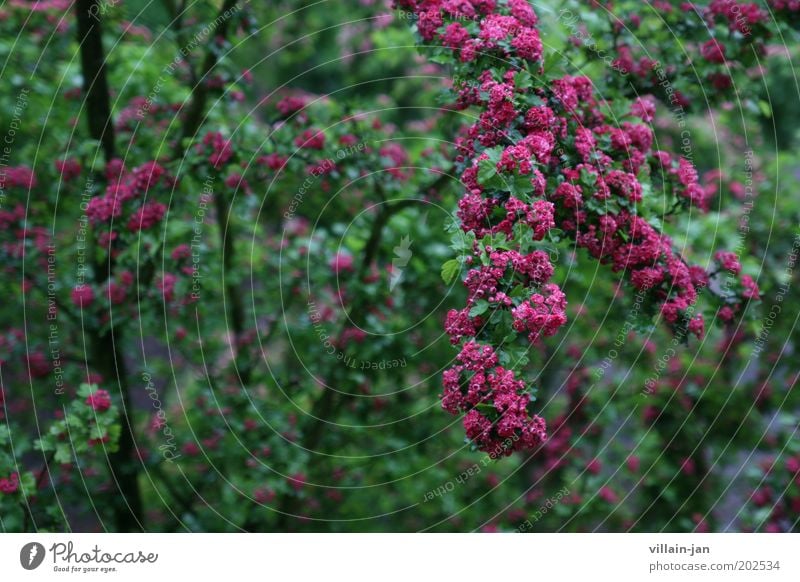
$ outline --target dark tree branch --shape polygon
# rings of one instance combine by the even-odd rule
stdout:
[[[121,498],[113,503],[117,532],[141,531],[143,511],[141,491],[138,480],[140,461],[138,457],[134,436],[133,412],[126,367],[122,351],[120,331],[116,329],[110,329],[104,334],[95,333],[92,342],[92,359],[98,370],[110,387],[112,379],[117,379],[121,404],[121,431],[117,451],[108,455],[109,468]]]
[[[165,7],[168,12],[171,19],[170,26],[175,32],[175,36],[179,50],[183,50],[188,44],[185,37],[183,18],[187,10],[187,0],[181,0],[179,6],[175,0],[162,0]],[[187,57],[186,62],[189,69],[190,79],[193,87],[197,84],[196,72],[192,61]]]
[[[192,89],[189,104],[183,124],[183,130],[176,146],[175,156],[176,160],[184,155],[184,141],[188,138],[193,138],[201,126],[206,115],[206,109],[208,98],[208,77],[218,63],[218,57],[213,45],[208,47],[197,80]],[[219,23],[215,31],[215,37],[225,39],[229,29],[230,14],[237,4],[239,0],[225,0],[215,21]]]
[[[91,344],[91,354],[93,363],[109,385],[116,379],[122,406],[120,440],[117,452],[110,454],[108,460],[110,472],[122,499],[118,500],[113,504],[117,531],[122,532],[141,530],[142,502],[138,479],[138,461],[134,459],[135,443],[133,431],[132,408],[124,359],[122,352],[122,336],[120,331],[111,329],[103,333],[97,329],[92,331]],[[85,100],[90,135],[101,143],[107,162],[115,156],[114,129],[110,105],[109,88],[106,75],[106,57],[103,47],[99,0],[76,0],[75,4]],[[95,282],[99,287],[111,274],[110,258],[106,269],[95,269]]]
[[[223,286],[223,298],[228,309],[233,335],[233,352],[237,361],[240,354],[239,346],[245,327],[245,311],[239,288],[231,279],[236,260],[234,244],[235,236],[230,219],[232,200],[217,192],[214,196],[217,221],[220,234],[223,272],[226,279]],[[185,153],[184,143],[187,139],[194,138],[205,120],[208,97],[208,77],[218,63],[218,56],[213,44],[208,47],[198,75],[190,65],[193,85],[186,114],[182,124],[182,130],[174,154],[174,159],[180,159]],[[227,38],[231,14],[239,0],[225,0],[214,22],[218,23],[213,36],[223,39]],[[181,20],[185,7],[185,1],[177,8],[174,0],[166,0],[179,36],[181,32]],[[241,380],[245,385],[250,379],[250,365],[242,362],[238,371]]]
[[[250,377],[250,362],[239,362],[241,354],[240,345],[245,327],[245,312],[239,286],[234,277],[233,272],[236,262],[234,243],[235,235],[235,230],[231,220],[231,207],[234,200],[217,191],[214,196],[217,223],[219,231],[221,252],[222,252],[223,297],[230,321],[232,335],[232,350],[240,378],[243,384],[248,384]]]
[[[75,7],[77,20],[84,95],[88,126],[91,137],[102,144],[106,162],[115,157],[114,128],[110,105],[109,90],[106,74],[105,54],[102,41],[102,28],[99,16],[100,10],[98,0],[76,0]]]

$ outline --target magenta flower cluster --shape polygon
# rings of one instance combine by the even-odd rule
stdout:
[[[559,286],[549,281],[555,271],[548,255],[534,246],[556,228],[595,258],[623,275],[643,296],[650,312],[659,313],[671,328],[702,336],[706,325],[702,315],[693,313],[699,290],[707,285],[709,277],[704,268],[688,265],[673,248],[672,241],[642,215],[639,208],[649,190],[639,177],[648,176],[680,206],[707,210],[716,188],[703,186],[691,160],[653,149],[654,98],[647,96],[636,98],[621,121],[602,106],[588,77],[563,76],[542,81],[542,45],[536,28],[537,18],[529,3],[522,0],[396,0],[396,6],[418,14],[418,31],[424,44],[444,47],[452,57],[457,109],[475,108],[478,119],[459,136],[456,146],[464,191],[456,213],[463,231],[474,239],[472,253],[461,259],[469,268],[464,281],[468,291],[466,307],[449,312],[444,325],[452,344],[462,346],[456,364],[444,373],[443,408],[449,412],[463,415],[466,435],[480,450],[489,451],[513,437],[504,453],[537,446],[545,437],[545,421],[530,412],[533,396],[511,354],[514,343],[537,344],[567,324],[567,300]],[[724,60],[724,47],[713,44],[701,49],[710,61]],[[745,296],[758,297],[756,284],[750,279],[739,284]]]

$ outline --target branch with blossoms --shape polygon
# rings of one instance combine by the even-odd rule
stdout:
[[[464,282],[469,294],[464,308],[450,312],[444,326],[453,344],[461,347],[456,364],[443,374],[442,407],[451,414],[462,414],[467,439],[479,450],[511,452],[538,447],[546,438],[545,420],[535,413],[535,387],[525,379],[526,347],[539,344],[566,324],[566,295],[550,280],[555,269],[540,246],[545,237],[556,243],[563,236],[623,277],[644,296],[644,314],[661,317],[675,333],[703,335],[705,319],[694,311],[699,292],[709,280],[703,267],[689,266],[673,248],[671,239],[656,227],[650,198],[659,185],[668,200],[701,209],[707,207],[706,191],[699,184],[696,170],[688,159],[653,149],[653,131],[641,121],[651,122],[655,109],[651,100],[642,97],[631,104],[603,101],[588,78],[543,72],[544,53],[537,28],[538,17],[527,0],[451,2],[431,0],[397,0],[396,7],[414,11],[423,52],[452,66],[457,107],[477,109],[478,119],[459,140],[457,161],[466,191],[459,202],[459,227],[469,239],[457,261],[469,267]]]

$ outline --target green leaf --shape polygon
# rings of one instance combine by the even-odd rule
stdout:
[[[90,385],[85,383],[80,385],[77,391],[77,396],[82,399],[86,398],[90,395],[97,389],[97,385]]]
[[[71,450],[69,444],[65,443],[59,443],[56,447],[54,457],[55,462],[61,464],[67,464],[72,462],[72,457]]]
[[[73,413],[67,415],[65,419],[67,426],[73,429],[79,429],[84,426],[85,420],[77,414]],[[55,431],[54,434],[59,434],[65,431],[64,426],[54,426],[51,428],[51,432]]]
[[[491,148],[484,151],[490,161],[495,165],[500,161],[504,147],[498,146],[497,147]]]
[[[90,427],[89,434],[89,438],[99,440],[105,436],[106,432],[105,428],[97,425]]]
[[[118,449],[118,445],[121,432],[121,424],[112,424],[108,429],[109,441],[106,446],[110,452],[116,452]]]
[[[515,85],[518,90],[526,90],[531,88],[533,84],[533,79],[531,75],[528,71],[522,70],[515,74],[515,80],[514,78]]]
[[[447,261],[442,265],[441,272],[441,277],[446,285],[450,285],[455,279],[460,272],[460,262],[456,259],[452,259]]]
[[[27,471],[20,474],[20,481],[21,487],[26,497],[30,495],[36,495],[36,480],[32,472]]]
[[[34,443],[34,449],[40,450],[44,452],[49,451],[53,449],[53,445],[49,440],[37,439]]]
[[[497,169],[495,163],[488,159],[484,159],[479,162],[477,177],[479,183],[484,186],[487,186],[492,179],[497,175]]]
[[[547,233],[549,240],[555,244],[556,244],[560,241],[564,231],[560,229],[556,228],[551,228]]]
[[[523,175],[515,174],[512,179],[508,179],[508,186],[511,192],[517,197],[521,197],[526,194],[532,193],[534,189],[530,175]]]
[[[470,317],[475,317],[483,314],[489,309],[489,305],[488,301],[482,299],[477,301],[475,305],[470,309],[469,314]]]

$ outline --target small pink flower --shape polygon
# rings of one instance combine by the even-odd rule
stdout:
[[[711,39],[702,45],[701,50],[701,55],[710,62],[720,64],[725,62],[725,51],[724,46],[719,43],[716,39]]]
[[[703,337],[705,329],[704,323],[704,319],[702,315],[698,315],[691,319],[688,325],[688,331],[694,334],[699,340]]]
[[[110,395],[106,390],[98,389],[87,397],[85,402],[96,412],[103,412],[109,409],[111,405],[111,400]]]
[[[741,265],[736,254],[732,252],[724,251],[719,251],[715,254],[715,258],[722,268],[729,271],[734,274],[738,274],[741,270]]]
[[[65,182],[69,182],[80,175],[82,169],[80,163],[74,159],[69,159],[65,160],[56,160],[55,164],[57,171],[61,174],[62,178]]]
[[[742,293],[742,296],[747,299],[756,300],[760,299],[760,294],[759,289],[755,281],[748,275],[742,275],[741,282],[744,289]]]
[[[183,259],[189,258],[191,254],[190,247],[186,244],[180,244],[174,248],[171,254],[171,258],[177,261]]]
[[[196,456],[200,454],[200,448],[198,444],[194,442],[186,442],[182,447],[182,452],[188,456]]]
[[[329,263],[331,269],[337,275],[344,271],[353,272],[353,259],[350,255],[342,253],[338,253]]]
[[[325,134],[321,131],[311,129],[307,129],[294,140],[295,145],[300,148],[320,150],[323,149],[325,142]]]
[[[253,493],[253,497],[256,502],[262,504],[266,504],[271,503],[275,499],[276,495],[275,491],[271,489],[267,488],[257,488]]]
[[[71,295],[72,302],[76,307],[83,308],[88,308],[93,303],[94,297],[94,293],[92,287],[84,284],[81,284],[73,288]]]
[[[295,473],[287,478],[291,487],[296,491],[300,491],[304,487],[306,483],[306,476],[302,473]]]
[[[10,495],[14,493],[18,490],[19,484],[19,477],[17,472],[11,474],[8,478],[0,478],[0,492],[5,494]]]
[[[599,497],[603,500],[609,503],[614,504],[618,502],[619,498],[617,494],[608,486],[603,486],[598,493]]]

